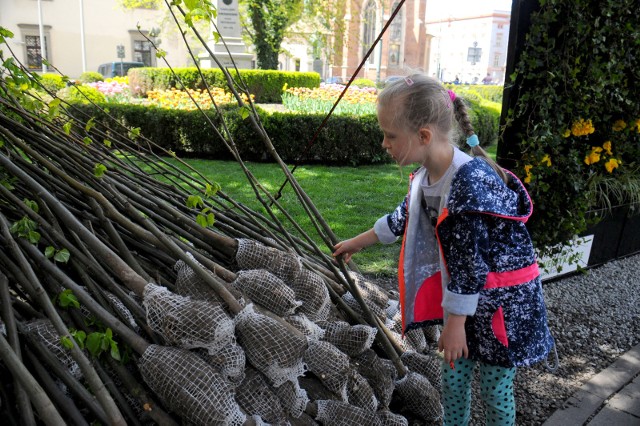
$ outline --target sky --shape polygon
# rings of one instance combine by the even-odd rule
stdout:
[[[433,17],[439,17],[469,15],[478,13],[491,12],[494,10],[504,10],[511,11],[512,0],[428,0],[427,5],[427,13]]]

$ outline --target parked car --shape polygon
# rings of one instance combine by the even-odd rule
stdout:
[[[390,76],[389,76],[382,82],[381,87],[385,87],[388,84],[392,82],[400,79],[405,78],[405,76],[399,75],[392,75]]]
[[[339,76],[334,76],[327,78],[325,81],[325,83],[330,84],[344,84],[344,80]]]
[[[98,72],[106,78],[110,78],[118,76],[126,76],[129,69],[134,68],[140,67],[144,67],[146,65],[142,62],[126,62],[123,61],[119,62],[112,62],[101,64],[98,68]]]

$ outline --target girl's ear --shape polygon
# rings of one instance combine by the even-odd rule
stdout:
[[[433,135],[432,131],[428,128],[426,127],[422,127],[424,128],[419,129],[419,133],[421,142],[421,144],[427,145],[430,144]]]

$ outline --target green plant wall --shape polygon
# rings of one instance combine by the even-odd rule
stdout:
[[[539,0],[539,7],[530,17],[530,26],[514,64],[514,71],[509,77],[511,100],[506,116],[504,134],[508,138],[501,141],[498,157],[509,161],[530,191],[534,205],[534,214],[528,224],[538,248],[548,250],[556,244],[565,242],[588,228],[590,210],[625,203],[637,203],[640,197],[640,86],[640,23],[637,0]]]

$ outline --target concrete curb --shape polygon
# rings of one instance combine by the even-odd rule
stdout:
[[[564,407],[556,411],[542,426],[550,426],[584,425],[592,416],[596,414],[588,424],[592,426],[598,425],[635,426],[640,425],[640,345],[637,345],[619,358],[607,368],[596,375],[564,403]]]

